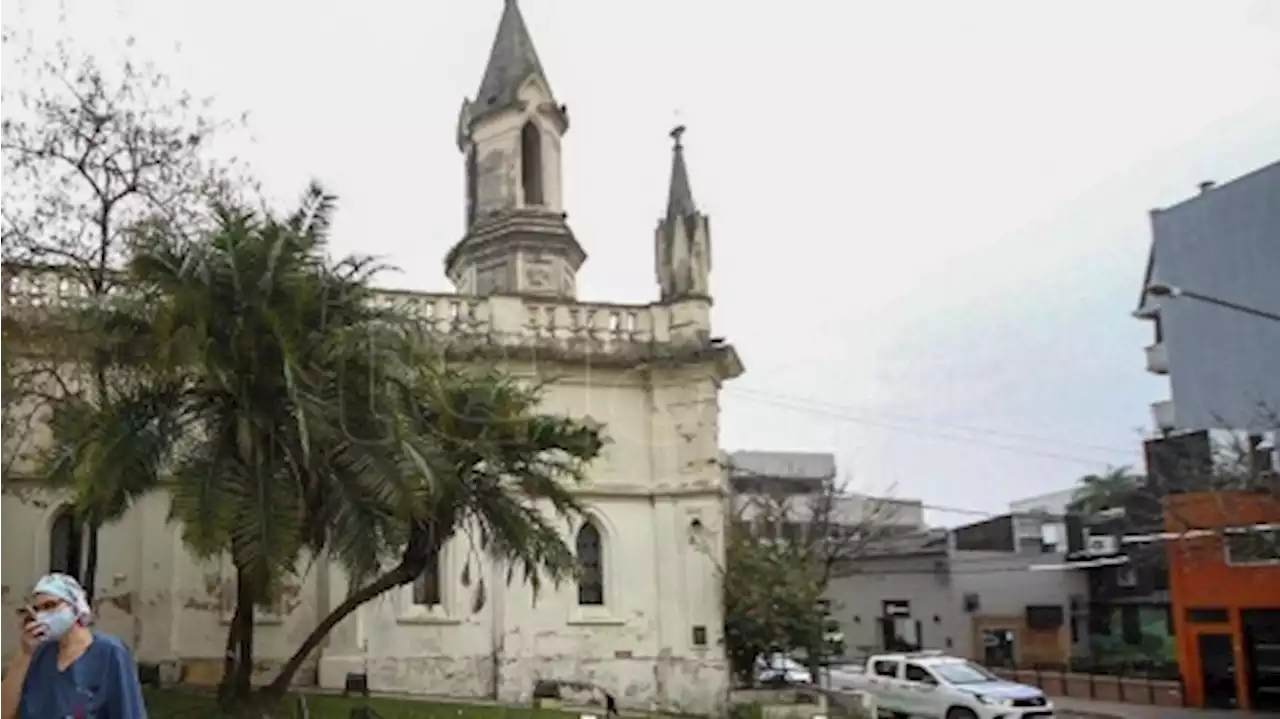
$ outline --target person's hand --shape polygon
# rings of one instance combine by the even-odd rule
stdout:
[[[21,634],[21,646],[24,653],[30,655],[41,642],[43,639],[46,629],[43,624],[28,614],[24,614],[19,619],[19,627]]]

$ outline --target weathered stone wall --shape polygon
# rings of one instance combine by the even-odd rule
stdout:
[[[373,690],[529,701],[537,678],[590,682],[615,695],[623,707],[698,713],[718,712],[728,695],[728,670],[721,645],[723,620],[716,568],[723,560],[724,474],[717,460],[718,382],[710,365],[650,370],[512,364],[512,370],[530,377],[557,377],[545,402],[548,409],[603,422],[611,442],[582,491],[603,540],[604,606],[578,607],[576,585],[544,586],[537,600],[519,575],[508,587],[505,570],[482,558],[468,535],[457,536],[442,557],[442,605],[428,608],[412,605],[412,587],[404,587],[369,604],[336,628],[318,657],[318,683],[340,689],[348,672],[368,672]],[[223,655],[233,587],[229,566],[195,560],[182,546],[179,527],[167,524],[168,497],[159,493],[141,500],[122,521],[103,529],[99,576],[98,627],[123,639],[143,662],[184,662],[191,677],[208,674]],[[10,483],[3,496],[4,608],[11,617],[33,581],[50,568],[50,528],[66,500],[46,491]],[[341,572],[321,559],[303,564],[309,571],[286,588],[275,611],[259,612],[255,653],[266,666],[287,658],[316,623],[349,589]],[[4,632],[5,654],[16,648],[14,632]],[[571,543],[578,526],[569,525],[564,534]],[[468,562],[470,585],[461,581]]]
[[[427,611],[413,605],[409,587],[368,606],[336,632],[320,663],[320,684],[339,687],[347,672],[367,671],[373,690],[498,698],[507,701],[530,701],[535,680],[554,679],[594,683],[615,696],[623,707],[711,714],[724,704],[729,676],[720,641],[723,622],[716,567],[724,555],[722,542],[724,474],[717,463],[715,381],[690,370],[663,376],[655,389],[645,374],[612,370],[589,374],[579,371],[562,376],[549,392],[547,408],[602,421],[612,441],[592,473],[592,482],[582,490],[603,540],[605,599],[603,607],[578,607],[575,585],[545,586],[535,601],[531,587],[518,581],[507,587],[504,569],[475,556],[466,537],[458,537],[445,551],[443,576],[457,578],[470,560],[472,586],[451,582],[444,588],[441,607]],[[485,577],[484,602],[477,601],[478,577]],[[347,590],[337,578],[331,592],[338,597]],[[579,527],[565,527],[570,541]]]

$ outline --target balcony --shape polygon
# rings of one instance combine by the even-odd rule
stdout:
[[[654,360],[706,357],[728,362],[729,377],[742,373],[740,362],[732,347],[710,337],[709,306],[697,303],[630,305],[499,296],[474,296],[382,290],[373,298],[373,304],[417,321],[424,332],[449,353],[464,357],[480,354],[535,359],[625,363],[629,366]],[[60,320],[93,300],[82,283],[56,271],[4,267],[3,313],[8,331],[11,322],[31,330],[58,331]],[[128,292],[128,287],[116,286],[110,294]]]
[[[1149,373],[1160,375],[1166,375],[1169,371],[1169,362],[1167,346],[1164,342],[1158,342],[1145,348],[1146,362],[1146,368]]]
[[[1152,415],[1155,426],[1162,431],[1168,431],[1176,428],[1175,413],[1174,404],[1172,400],[1164,400],[1151,404]]]

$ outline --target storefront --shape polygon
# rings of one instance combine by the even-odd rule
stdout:
[[[1166,502],[1166,530],[1177,535],[1167,541],[1170,570],[1170,589],[1179,664],[1188,703],[1193,706],[1252,709],[1280,709],[1280,500],[1262,493],[1231,492],[1172,495]]]

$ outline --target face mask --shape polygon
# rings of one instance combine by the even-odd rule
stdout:
[[[56,641],[66,634],[77,622],[78,618],[71,606],[64,606],[54,610],[39,613],[36,618],[46,629],[43,641]]]

